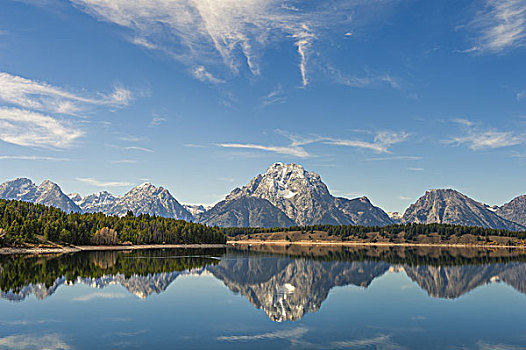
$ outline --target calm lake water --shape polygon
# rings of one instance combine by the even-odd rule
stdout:
[[[259,247],[250,249],[141,251],[129,253],[115,252],[97,252],[68,255],[30,257],[0,256],[0,349],[209,349],[213,348],[236,349],[483,349],[506,350],[526,349],[526,258],[515,251],[420,249],[292,247]]]

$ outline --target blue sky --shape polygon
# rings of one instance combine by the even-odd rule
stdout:
[[[4,1],[0,5],[0,179],[28,176],[37,182],[50,178],[68,192],[87,194],[105,189],[119,195],[145,180],[166,187],[180,202],[213,204],[276,161],[299,163],[320,174],[334,195],[350,197],[365,195],[387,211],[402,211],[429,188],[451,187],[488,204],[501,204],[526,191],[526,0],[447,1],[383,0],[284,1],[280,0],[40,0]]]

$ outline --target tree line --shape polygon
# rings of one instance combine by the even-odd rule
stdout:
[[[130,211],[124,217],[108,216],[102,213],[67,213],[57,208],[15,200],[0,200],[0,245],[15,245],[27,243],[37,243],[43,240],[48,241],[79,245],[132,243],[130,244],[173,244],[226,243],[226,237],[218,228],[175,219],[141,214],[136,216]]]
[[[453,236],[461,236],[467,234],[482,237],[496,236],[503,237],[514,237],[520,239],[526,239],[526,231],[512,231],[474,226],[467,226],[448,224],[440,224],[436,223],[430,224],[407,223],[405,224],[395,224],[383,226],[327,225],[294,226],[283,228],[256,228],[252,227],[230,228],[221,228],[222,232],[231,237],[261,233],[290,232],[296,232],[313,233],[316,231],[326,232],[330,236],[334,235],[345,239],[351,237],[366,239],[368,233],[378,233],[382,236],[387,237],[393,237],[403,232],[405,240],[414,240],[420,235],[428,236],[432,234],[438,234],[443,239],[447,239]]]

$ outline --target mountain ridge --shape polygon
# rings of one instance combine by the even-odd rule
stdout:
[[[285,227],[289,226],[322,224],[341,225],[383,226],[396,223],[443,223],[511,230],[526,230],[526,195],[518,196],[502,206],[491,206],[477,201],[453,189],[430,189],[406,209],[403,214],[385,212],[382,208],[374,206],[366,196],[351,199],[333,196],[318,173],[306,170],[303,166],[296,164],[286,164],[278,162],[273,164],[263,173],[256,175],[245,186],[235,188],[221,201],[212,206],[180,204],[165,187],[155,186],[147,182],[134,187],[122,196],[116,196],[106,191],[102,191],[85,196],[75,193],[65,195],[58,185],[49,180],[45,180],[38,186],[27,178],[18,178],[0,184],[0,198],[21,200],[56,207],[68,212],[101,212],[107,215],[123,216],[130,210],[135,214],[149,214],[220,226]]]

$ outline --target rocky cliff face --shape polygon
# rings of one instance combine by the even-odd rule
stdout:
[[[267,200],[253,197],[241,198],[234,200],[220,202],[211,209],[198,216],[198,221],[207,225],[225,227],[286,227],[295,225],[295,222],[288,217],[280,210],[274,206]]]
[[[346,216],[350,217],[354,224],[366,226],[382,226],[394,223],[394,220],[391,219],[388,214],[378,207],[372,205],[368,198],[366,196],[350,200],[345,198],[335,198],[336,207],[342,211]]]
[[[64,194],[58,185],[48,180],[43,181],[38,187],[30,180],[26,178],[20,178],[18,179],[6,182],[0,185],[0,198],[5,199],[25,201],[48,206],[52,206],[63,210],[66,212],[81,212],[81,209],[69,197]]]
[[[384,225],[392,223],[388,216],[379,208],[373,206],[366,197],[354,200],[333,197],[319,175],[313,172],[306,171],[301,165],[293,164],[274,163],[265,173],[256,176],[244,187],[233,190],[220,205],[225,208],[228,203],[234,203],[243,199],[254,198],[265,200],[285,214],[295,225],[333,224],[331,225]],[[231,204],[229,205],[238,207],[237,205]],[[265,221],[263,218],[258,221]]]
[[[524,227],[499,216],[487,206],[468,197],[455,190],[449,189],[437,189],[428,191],[406,210],[401,221],[407,223],[411,222],[428,224],[429,223],[439,223],[486,227],[490,228],[512,230],[522,230]]]
[[[515,198],[508,203],[505,204],[501,207],[497,208],[495,212],[500,216],[508,220],[515,222],[524,226],[526,226],[526,195],[522,195]]]

